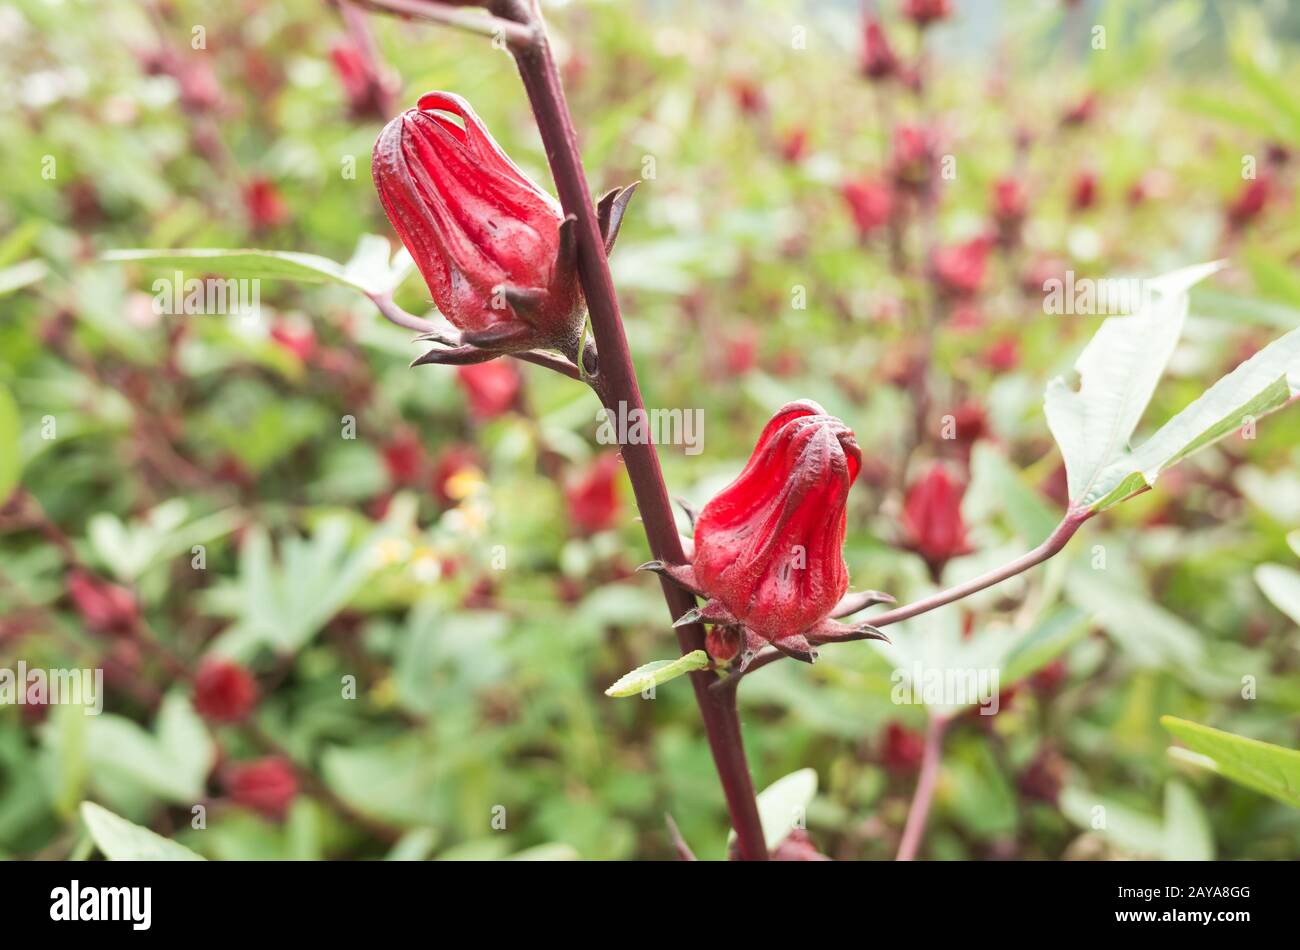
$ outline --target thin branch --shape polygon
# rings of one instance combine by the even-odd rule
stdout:
[[[920,773],[896,859],[900,861],[910,861],[914,859],[919,848],[927,823],[942,759],[942,742],[948,719],[942,715],[932,714],[927,728]]]
[[[925,598],[868,619],[873,626],[880,627],[911,618],[973,594],[1023,572],[1050,558],[1062,550],[1081,525],[1093,514],[1087,510],[1068,514],[1045,541],[1031,551],[999,568]]]
[[[1092,511],[1070,511],[1048,538],[1041,544],[1029,552],[999,568],[914,602],[867,619],[872,626],[878,628],[911,618],[966,597],[1019,574],[1049,559],[1063,549],[1082,524],[1092,516]],[[716,682],[713,687],[716,692],[734,691],[741,679],[786,656],[777,650],[764,650],[753,659],[743,672],[737,671]],[[864,601],[876,593],[867,591],[857,595],[847,595],[837,607],[834,616],[845,616],[868,605],[855,606],[853,598],[861,597]]]
[[[374,11],[403,14],[491,38],[502,37],[514,48],[526,47],[537,41],[533,30],[524,24],[483,12],[474,12],[432,0],[356,0]]]

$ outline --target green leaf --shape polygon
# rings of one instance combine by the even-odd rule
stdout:
[[[1165,803],[1163,855],[1166,860],[1193,861],[1208,861],[1214,859],[1214,843],[1210,822],[1194,792],[1182,782],[1171,781],[1165,785]]]
[[[1091,508],[1114,493],[1123,475],[1114,471],[1114,462],[1123,455],[1179,339],[1188,309],[1188,288],[1222,267],[1216,262],[1186,268],[1151,280],[1152,298],[1136,314],[1107,318],[1074,364],[1081,384],[1076,392],[1060,376],[1048,383],[1044,401],[1048,425],[1064,456],[1072,508]]]
[[[206,859],[189,849],[148,829],[136,825],[95,803],[87,801],[81,804],[81,816],[94,842],[108,859],[114,861],[201,861]]]
[[[0,297],[7,295],[24,287],[42,280],[48,272],[48,267],[44,261],[37,259],[31,259],[0,270]]]
[[[1262,564],[1255,568],[1254,577],[1257,584],[1269,600],[1295,623],[1300,625],[1300,571],[1274,564]]]
[[[5,504],[17,486],[20,478],[22,464],[21,443],[21,417],[16,403],[8,389],[0,383],[0,508]]]
[[[804,768],[789,774],[775,781],[756,796],[757,806],[767,848],[770,853],[795,829],[804,827],[807,810],[816,794],[818,783],[817,772],[811,768]],[[728,845],[736,839],[734,829],[728,837]]]
[[[1293,806],[1300,807],[1300,752],[1257,740],[1214,729],[1197,723],[1170,716],[1162,716],[1161,725],[1194,752],[1204,756],[1215,772],[1231,780]]]
[[[709,659],[704,650],[696,650],[675,659],[653,661],[631,671],[620,678],[605,691],[606,696],[617,697],[627,697],[637,695],[646,690],[690,672],[706,668],[709,664]]]
[[[411,258],[403,250],[388,262],[389,245],[385,238],[375,235],[363,235],[353,256],[346,265],[322,256],[298,252],[251,249],[124,249],[105,252],[104,261],[126,263],[137,262],[169,267],[190,272],[215,273],[239,277],[294,280],[311,283],[335,283],[372,295],[389,292],[410,272]]]
[[[1117,486],[1094,502],[1093,509],[1101,511],[1154,484],[1162,472],[1184,458],[1284,405],[1300,391],[1300,328],[1276,340],[1255,354],[1217,382],[1200,397],[1171,419],[1140,447],[1116,460],[1101,476],[1100,484]]]

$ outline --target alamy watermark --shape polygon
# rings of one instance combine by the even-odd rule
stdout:
[[[975,705],[980,707],[980,715],[995,716],[1000,708],[999,672],[997,668],[976,668],[928,667],[916,661],[907,669],[897,668],[891,674],[891,700],[895,705],[960,706]]]
[[[620,400],[616,411],[603,407],[597,411],[596,420],[598,424],[596,439],[602,445],[654,444],[659,445],[682,445],[686,455],[698,455],[702,450],[704,423],[703,409],[629,409],[626,402]]]
[[[256,322],[260,315],[260,278],[191,278],[185,281],[182,272],[176,271],[173,278],[159,278],[150,286],[154,293],[152,300],[153,309],[156,315],[233,315],[241,317],[245,322]]]
[[[1077,278],[1073,270],[1067,270],[1062,277],[1047,278],[1043,283],[1044,298],[1043,307],[1044,313],[1052,315],[1124,315],[1136,313],[1152,301],[1155,290],[1154,283],[1138,278]]]
[[[0,668],[0,705],[81,705],[86,716],[99,715],[103,709],[103,668],[56,669],[28,668],[26,662],[19,660],[16,669]]]

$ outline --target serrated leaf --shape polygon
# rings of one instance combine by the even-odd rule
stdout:
[[[82,818],[95,844],[108,859],[114,861],[204,861],[203,857],[183,846],[150,830],[134,824],[93,802],[83,802],[80,809]]]
[[[608,697],[627,697],[637,695],[646,690],[690,672],[706,668],[709,664],[708,655],[702,650],[696,650],[672,660],[663,660],[653,661],[635,669],[621,677],[604,692]]]
[[[389,243],[378,235],[363,235],[353,256],[346,265],[319,255],[298,252],[255,249],[123,249],[106,252],[102,260],[123,263],[143,263],[169,267],[187,272],[215,273],[236,277],[292,280],[311,283],[337,283],[369,295],[382,294],[392,290],[410,270],[411,262],[408,254],[401,252],[389,263]]]
[[[1136,314],[1107,318],[1076,361],[1081,387],[1074,391],[1061,376],[1049,382],[1043,401],[1048,425],[1064,456],[1072,508],[1089,508],[1112,493],[1123,474],[1113,472],[1113,463],[1123,455],[1179,339],[1188,308],[1188,289],[1223,266],[1217,262],[1185,268],[1151,280],[1150,284],[1155,293]]]
[[[1300,807],[1300,752],[1257,740],[1237,735],[1171,716],[1162,716],[1161,725],[1190,749],[1212,761],[1216,772],[1224,777],[1295,807]]]

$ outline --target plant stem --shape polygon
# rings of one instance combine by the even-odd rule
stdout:
[[[912,861],[915,857],[924,833],[937,781],[942,755],[942,741],[948,719],[942,715],[932,714],[927,729],[920,773],[896,859],[900,861]]]
[[[500,36],[508,40],[511,45],[529,45],[534,39],[526,24],[430,0],[358,0],[365,5],[378,11],[402,14],[492,38]]]
[[[610,410],[645,411],[574,130],[540,14],[523,0],[494,0],[490,8],[496,16],[516,21],[531,30],[532,42],[511,48],[536,119],[563,210],[576,218],[578,269],[599,354],[597,391]],[[690,676],[737,840],[738,855],[747,861],[768,859],[749,770],[746,762],[734,695],[714,695],[707,689],[714,677],[704,670]],[[685,560],[655,447],[649,440],[620,447],[653,557],[669,563],[682,564]],[[670,581],[660,579],[664,595],[674,620],[696,606],[695,598]],[[676,629],[682,653],[704,648],[704,628],[697,624]]]
[[[1052,557],[1061,550],[1084,522],[1092,515],[1086,510],[1081,512],[1075,511],[1069,512],[1048,538],[1031,551],[999,568],[925,598],[870,618],[869,622],[874,626],[879,627],[905,620],[963,598],[1023,572]]]

